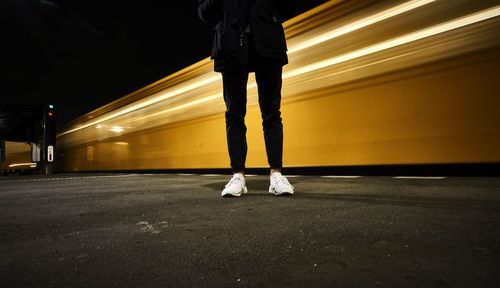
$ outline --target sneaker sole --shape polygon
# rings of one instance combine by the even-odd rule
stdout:
[[[276,196],[290,196],[294,194],[293,190],[292,192],[285,191],[287,192],[282,192],[280,193],[276,192],[276,190],[271,187],[270,186],[269,193],[270,193]]]
[[[228,198],[239,197],[243,195],[244,194],[248,193],[248,190],[246,186],[245,186],[243,190],[238,193],[233,193],[235,194],[230,193],[222,194],[221,197]]]

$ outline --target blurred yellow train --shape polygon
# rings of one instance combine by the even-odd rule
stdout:
[[[9,174],[36,174],[37,163],[32,161],[32,147],[31,143],[25,142],[7,141],[3,141],[1,149],[5,150],[1,163],[0,170],[0,175]]]
[[[371,1],[361,0],[332,0],[285,23],[290,63],[284,69],[282,114],[284,125],[284,167],[338,167],[342,166],[477,163],[500,163],[500,0],[404,0]],[[223,100],[220,75],[214,72],[212,62],[208,58],[81,117],[57,135],[57,171],[80,171],[229,168],[225,133]],[[249,148],[247,166],[257,168],[267,167],[255,81],[250,78],[247,120]]]

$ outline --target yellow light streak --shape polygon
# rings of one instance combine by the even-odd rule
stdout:
[[[365,56],[423,39],[432,36],[486,20],[500,15],[500,5],[495,7],[454,20],[399,37],[348,53],[322,61],[284,73],[283,79],[286,79],[315,71],[323,68]],[[394,10],[386,13],[392,13],[391,17],[422,6],[436,0],[430,0],[426,1],[412,1],[405,3],[410,5],[401,5],[390,10]],[[156,113],[145,117],[146,118],[163,114],[206,102],[219,98],[218,94],[200,99]],[[254,82],[247,85],[247,89],[254,89],[258,85]],[[382,15],[377,14],[375,18],[380,19]],[[301,49],[313,46],[315,44],[308,46],[303,46]],[[357,25],[358,29],[367,26]],[[324,42],[327,37],[323,37]]]
[[[492,18],[500,15],[500,5],[492,8],[488,9],[453,20],[398,37],[351,52],[321,61],[283,73],[283,79],[291,78],[327,67],[379,52],[442,33]],[[333,39],[342,35],[347,34],[368,26],[434,2],[436,0],[413,0],[341,27],[325,33],[290,48],[289,53],[294,53]],[[221,76],[218,73],[205,79],[183,86],[179,88],[158,93],[155,97],[135,104],[72,129],[63,132],[57,135],[58,137],[67,134],[92,126],[102,123],[106,121],[143,108],[212,83],[221,80]],[[220,97],[219,95],[213,95],[158,112],[152,115],[159,115],[178,110],[210,101]],[[249,83],[247,89],[252,89],[257,87],[257,83]],[[111,131],[117,132],[112,127]],[[152,114],[144,117],[149,118]]]
[[[170,112],[183,109],[189,107],[199,104],[221,98],[220,97],[219,93],[214,95],[210,96],[195,100],[188,103],[187,103],[164,110],[166,112]]]
[[[17,167],[28,166],[32,168],[35,168],[36,167],[36,163],[12,163],[14,164],[9,164],[8,167],[10,168]]]
[[[212,77],[202,80],[196,82],[174,90],[162,93],[155,97],[145,101],[141,101],[141,102],[128,107],[106,116],[97,119],[88,123],[58,134],[57,136],[61,136],[67,134],[95,125],[120,116],[140,109],[162,101],[167,99],[187,92],[204,86],[214,82],[220,80],[220,74]]]
[[[289,48],[288,53],[291,54],[322,43],[339,37],[382,21],[410,11],[431,3],[437,0],[413,0],[383,11],[369,17],[364,18],[349,24],[322,34]]]
[[[428,28],[424,29],[399,37],[395,38],[364,48],[312,64],[284,73],[283,79],[290,78],[338,64],[358,58],[386,50],[412,42],[420,40],[469,25],[489,19],[500,15],[500,5],[489,9],[450,21]]]
[[[123,127],[119,126],[115,126],[113,127],[109,130],[116,133],[120,133],[124,131],[125,129]]]
[[[193,106],[204,103],[212,101],[220,98],[220,94],[215,94],[210,96],[209,96],[192,101],[189,102],[172,108],[167,109],[151,114],[146,115],[132,120],[133,122],[137,121],[141,121],[150,118],[165,114],[171,112],[179,110]],[[126,122],[122,124],[126,124],[129,122]]]
[[[289,48],[289,53],[294,53],[310,47],[357,30],[368,26],[389,18],[433,2],[434,0],[413,0],[392,8],[385,10],[370,17],[364,18],[355,22],[326,33],[293,47]],[[62,132],[56,136],[60,136],[74,132],[106,121],[136,110],[137,110],[175,96],[220,80],[220,74],[194,83],[167,93],[163,93],[149,100],[139,103],[118,111],[107,116],[101,117],[93,121],[69,130]],[[249,89],[255,88],[257,84],[250,84]]]
[[[215,94],[210,96],[191,101],[187,103],[170,108],[151,114],[137,118],[138,121],[157,116],[171,112],[179,110],[193,106],[221,98],[219,94]]]

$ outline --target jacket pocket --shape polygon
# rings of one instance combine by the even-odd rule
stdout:
[[[271,51],[275,53],[279,53],[287,50],[284,30],[282,24],[281,19],[278,15],[274,15],[270,13],[259,13],[257,19],[255,23],[256,33],[255,37],[256,37],[264,49]]]
[[[226,22],[222,25],[218,25],[215,29],[214,40],[212,54],[212,58],[228,57],[237,55],[239,51],[240,47],[240,33],[237,20],[238,19]]]

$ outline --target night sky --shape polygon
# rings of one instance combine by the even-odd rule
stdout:
[[[64,0],[0,0],[0,34],[2,38],[0,48],[1,81],[0,104],[54,104],[57,108],[59,129],[69,121],[203,59],[209,56],[212,31],[198,19],[196,12],[197,0],[167,1]],[[327,0],[289,0],[295,3],[295,16]]]

